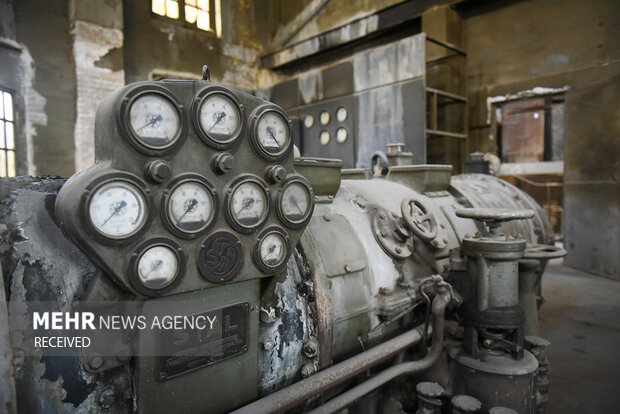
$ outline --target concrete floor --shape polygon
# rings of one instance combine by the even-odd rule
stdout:
[[[543,295],[545,302],[540,313],[541,335],[551,342],[551,347],[546,351],[549,360],[550,398],[547,413],[577,414],[592,413],[620,413],[620,282],[585,273],[562,265],[561,259],[550,262],[543,277]]]

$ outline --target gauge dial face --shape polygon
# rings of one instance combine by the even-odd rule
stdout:
[[[171,193],[168,201],[167,210],[169,220],[175,227],[184,232],[193,233],[204,230],[212,220],[214,211],[214,201],[211,192],[204,185],[194,181],[187,181],[178,185]]]
[[[287,255],[286,241],[282,235],[276,232],[272,232],[267,234],[260,242],[259,251],[259,257],[261,262],[266,266],[275,268],[281,265],[284,261]]]
[[[137,270],[139,279],[142,284],[148,288],[153,289],[161,289],[171,284],[177,276],[179,272],[179,262],[176,254],[170,247],[161,245],[152,247],[145,251],[138,260]]]
[[[292,182],[283,190],[280,202],[280,210],[281,212],[287,220],[295,224],[303,222],[308,216],[308,214],[312,206],[311,201],[311,196],[307,188],[299,182]]]
[[[307,128],[311,128],[314,124],[314,116],[311,114],[307,114],[304,119],[304,126]]]
[[[129,120],[130,126],[134,133],[142,143],[148,147],[159,149],[166,148],[172,145],[178,137],[181,126],[181,121],[179,113],[177,109],[169,99],[158,93],[145,93],[133,101],[129,110]]]
[[[348,115],[348,112],[346,108],[344,107],[339,107],[336,114],[336,117],[339,122],[343,122],[347,119]]]
[[[328,145],[330,141],[331,137],[330,133],[328,131],[324,130],[320,133],[320,144],[323,145]]]
[[[218,143],[227,143],[236,138],[238,132],[241,124],[239,111],[235,103],[228,97],[219,93],[214,93],[207,96],[203,101],[200,107],[199,114],[199,121],[202,131]]]
[[[262,188],[254,182],[244,182],[237,186],[233,192],[229,204],[230,214],[234,221],[243,227],[248,228],[254,227],[261,223],[266,218],[267,212],[267,196]]]
[[[140,230],[147,220],[146,202],[139,190],[132,185],[121,181],[115,181],[105,184],[97,189],[91,198],[88,208],[88,212],[91,222],[97,231],[103,235],[110,238],[121,239],[129,236]]]
[[[336,133],[336,138],[337,142],[341,144],[345,142],[347,140],[348,136],[348,131],[344,128],[342,127],[338,129]]]
[[[325,110],[320,113],[320,117],[319,117],[321,125],[326,125],[329,123],[331,116],[330,118],[330,113],[327,111]]]
[[[256,136],[259,146],[269,155],[278,155],[285,151],[289,144],[290,140],[290,134],[287,122],[279,113],[272,111],[266,111],[258,120],[256,131]]]

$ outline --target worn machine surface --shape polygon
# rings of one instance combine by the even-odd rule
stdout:
[[[6,359],[0,367],[3,404],[9,412],[196,412],[215,413],[334,412],[403,413],[544,412],[548,364],[542,351],[550,344],[538,336],[537,312],[541,297],[540,282],[546,261],[564,253],[551,245],[554,238],[543,210],[525,193],[493,176],[477,174],[451,176],[451,166],[414,164],[401,143],[373,155],[373,170],[343,170],[339,160],[295,158],[289,118],[279,107],[247,94],[210,83],[206,74],[204,80],[145,82],[125,86],[101,103],[96,118],[96,165],[66,180],[54,177],[5,179],[0,187],[1,253],[7,304],[1,310],[3,336],[11,339],[0,343]],[[204,318],[210,324],[169,330],[124,326],[120,335],[62,330],[64,337],[89,337],[89,345],[57,354],[34,340],[32,305],[44,303],[55,312],[74,312],[78,304],[98,303],[111,315],[149,314],[149,309],[175,316]],[[53,322],[46,335],[59,335]]]

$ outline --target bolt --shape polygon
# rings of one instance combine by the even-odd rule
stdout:
[[[388,287],[381,287],[379,290],[379,294],[383,296],[388,296],[392,294],[392,290]]]
[[[325,219],[323,220],[327,222],[331,221],[332,217],[331,219],[331,216],[327,215],[323,215],[322,218]]]
[[[313,363],[309,362],[302,366],[301,371],[302,378],[306,378],[312,375],[316,372],[316,370]]]
[[[279,165],[275,165],[268,168],[267,168],[266,172],[266,176],[267,180],[274,184],[280,182],[286,178],[286,170],[283,166]]]
[[[267,351],[271,350],[273,347],[273,343],[271,341],[267,341],[263,343],[263,349]]]
[[[402,251],[400,247],[395,247],[395,252],[398,254],[402,253],[400,252]]]
[[[107,388],[103,390],[99,396],[98,401],[102,408],[107,409],[108,409],[116,402],[116,398],[115,393],[113,388]]]
[[[104,361],[103,360],[102,356],[99,354],[94,354],[89,357],[88,362],[89,366],[93,369],[98,369],[102,366]]]
[[[387,238],[387,232],[384,230],[383,229],[380,233],[381,236],[385,238],[386,236]]]
[[[147,165],[147,175],[154,181],[160,183],[168,179],[171,175],[171,169],[169,165],[166,161],[160,160],[154,160]]]
[[[309,358],[314,358],[317,354],[317,345],[315,339],[311,339],[302,347],[302,351],[305,356]]]
[[[215,158],[213,162],[213,167],[216,173],[220,174],[224,174],[230,171],[234,168],[235,163],[235,159],[230,153],[224,152],[225,153],[218,154]]]
[[[381,220],[385,220],[386,218],[387,217],[383,214],[380,214],[379,217]]]
[[[131,359],[131,354],[128,348],[126,347],[122,347],[116,353],[118,361],[125,363]]]
[[[352,272],[352,269],[350,265],[348,264],[347,263],[344,267],[345,271],[348,273]]]

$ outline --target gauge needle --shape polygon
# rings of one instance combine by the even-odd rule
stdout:
[[[106,224],[109,220],[120,212],[127,204],[123,199],[114,209],[114,210],[110,216],[103,222],[102,226]]]
[[[244,210],[250,207],[255,203],[259,203],[261,202],[260,200],[256,200],[252,198],[244,198],[242,202],[242,206],[240,210],[239,210],[234,214],[238,215]]]
[[[224,112],[220,112],[218,113],[217,114],[217,118],[214,123],[209,129],[210,132],[216,125],[222,121],[222,119],[226,117],[226,113]]]
[[[304,212],[299,206],[295,199],[293,195],[290,195],[289,197],[289,201],[295,206],[302,215]]]
[[[151,270],[143,276],[145,276],[146,277],[152,273],[152,272],[157,270],[163,265],[163,261],[160,259],[161,260],[157,260],[151,264]]]
[[[267,128],[268,135],[269,134],[279,147],[280,145],[280,144],[275,135],[273,128],[272,129],[269,125]]]
[[[156,116],[149,115],[147,118],[147,123],[136,131],[136,132],[140,132],[140,131],[148,126],[153,126],[151,127],[157,126],[155,125],[163,120],[163,118],[161,114],[159,114]]]
[[[177,224],[180,224],[183,219],[189,212],[194,210],[194,208],[198,203],[199,202],[195,199],[190,199],[192,200],[188,202],[190,203],[187,203],[185,211],[181,217],[177,220]]]

